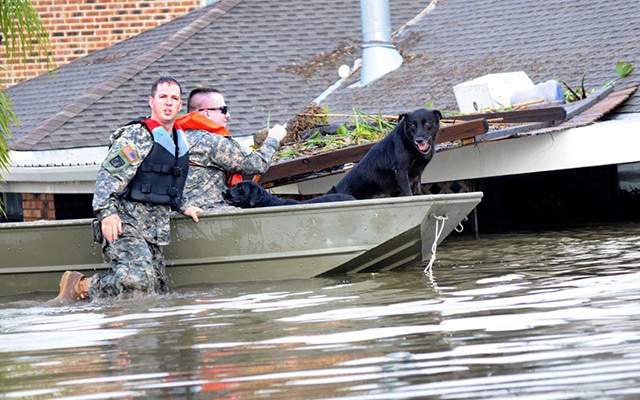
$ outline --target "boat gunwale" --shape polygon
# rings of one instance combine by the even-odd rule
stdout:
[[[312,211],[335,210],[346,208],[357,208],[359,209],[372,207],[381,208],[390,205],[410,205],[414,203],[425,203],[440,202],[444,201],[445,204],[453,203],[470,199],[482,199],[483,192],[469,192],[467,193],[435,194],[369,199],[319,203],[308,203],[256,208],[234,208],[214,210],[204,212],[198,215],[201,220],[208,217],[227,216],[245,216],[258,215],[266,217],[272,214],[276,214],[287,213],[288,215],[295,214],[307,214]],[[190,217],[181,214],[172,215],[172,220],[190,220]]]
[[[305,214],[311,211],[332,210],[346,208],[378,207],[388,205],[393,205],[432,202],[446,200],[446,204],[469,199],[482,198],[483,192],[477,192],[437,194],[429,194],[410,196],[355,200],[321,203],[307,203],[269,207],[253,208],[225,208],[217,210],[206,211],[198,215],[201,221],[214,217],[229,216],[249,216],[257,214],[264,216],[283,213],[296,213]],[[83,218],[79,219],[59,220],[44,220],[24,222],[12,222],[0,223],[0,232],[29,227],[50,227],[81,225],[89,224],[94,218]],[[179,221],[191,218],[179,213],[174,213],[171,217],[172,221]]]

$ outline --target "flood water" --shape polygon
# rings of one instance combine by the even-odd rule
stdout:
[[[184,289],[170,295],[142,300],[87,304],[71,307],[50,307],[43,302],[56,293],[38,294],[22,299],[0,297],[0,398],[43,399],[55,398],[76,399],[374,399],[639,399],[640,391],[640,224],[523,233],[450,236],[439,248],[432,274],[423,274],[422,267],[384,273],[280,282],[232,284]]]

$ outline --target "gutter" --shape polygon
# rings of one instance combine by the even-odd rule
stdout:
[[[100,164],[106,155],[108,148],[105,146],[101,147],[80,148],[44,151],[9,151],[11,162],[8,172],[4,172],[0,181],[0,193],[93,193],[96,179]]]

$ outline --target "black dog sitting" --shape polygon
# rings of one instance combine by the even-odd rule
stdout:
[[[302,203],[306,204],[313,203],[330,202],[352,200],[356,199],[352,196],[344,194],[327,194],[304,201],[300,201],[288,199],[283,199],[271,194],[260,185],[250,180],[246,180],[237,183],[232,187],[223,192],[223,198],[231,205],[242,208],[250,208],[276,206],[298,204]]]
[[[410,113],[404,113],[399,116],[398,123],[392,132],[371,148],[368,152],[354,168],[346,174],[344,178],[326,193],[343,193],[351,195],[358,199],[382,197],[408,196],[421,193],[420,189],[421,177],[425,168],[432,158],[435,152],[435,138],[440,126],[441,112],[437,110],[418,109]]]

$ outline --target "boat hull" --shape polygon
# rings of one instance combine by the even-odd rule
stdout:
[[[214,211],[202,215],[198,224],[181,215],[174,216],[171,221],[172,243],[165,247],[165,258],[171,287],[208,283],[300,279],[324,275],[380,271],[418,264],[429,259],[436,234],[436,216],[447,216],[439,240],[443,240],[481,200],[482,193],[433,195],[274,207],[257,209],[238,209]],[[56,291],[60,275],[66,270],[78,270],[88,275],[109,268],[102,260],[100,246],[92,241],[91,219],[0,224],[0,242],[5,254],[0,261],[1,295],[39,291]]]

